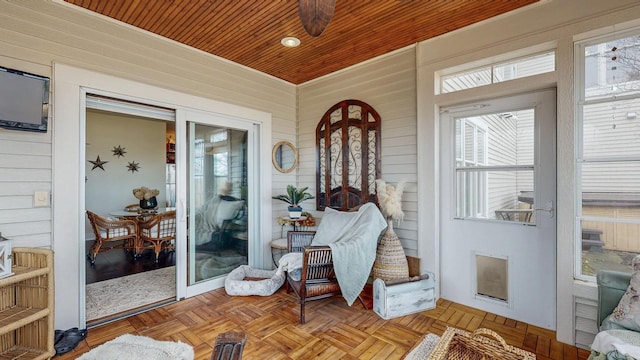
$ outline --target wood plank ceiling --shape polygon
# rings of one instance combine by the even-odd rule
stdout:
[[[260,71],[295,84],[299,84],[398,49],[537,2],[537,0],[337,0],[333,18],[323,33],[318,37],[311,37],[304,30],[299,20],[296,0],[200,0],[178,1],[174,0],[152,1],[124,0],[66,0],[64,1]],[[285,36],[294,36],[302,40],[298,48],[286,48],[279,42]]]

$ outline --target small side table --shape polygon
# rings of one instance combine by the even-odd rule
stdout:
[[[278,262],[281,257],[288,252],[287,238],[278,238],[280,239],[275,239],[270,242],[273,263],[275,267],[278,267]]]

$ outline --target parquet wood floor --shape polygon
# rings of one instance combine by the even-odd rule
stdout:
[[[471,331],[483,327],[494,330],[510,344],[536,353],[537,359],[572,360],[588,359],[589,351],[555,341],[555,332],[440,299],[435,309],[384,321],[371,310],[366,310],[358,300],[349,308],[341,296],[307,303],[305,325],[299,325],[299,306],[294,293],[287,293],[283,288],[270,297],[234,297],[226,295],[223,288],[89,330],[87,338],[71,352],[57,357],[58,360],[74,359],[93,348],[120,335],[128,333],[146,336],[159,340],[181,341],[193,345],[196,359],[209,359],[216,336],[220,333],[230,331],[244,331],[247,335],[247,342],[243,354],[243,359],[401,359],[415,343],[428,333],[442,334],[448,325]]]

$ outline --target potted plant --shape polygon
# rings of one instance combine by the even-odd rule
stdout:
[[[314,199],[314,196],[307,192],[308,187],[306,187],[299,189],[291,185],[287,185],[287,194],[283,194],[272,197],[274,199],[280,200],[285,202],[289,204],[288,209],[290,219],[291,218],[299,218],[302,212],[302,208],[299,204],[306,200]]]

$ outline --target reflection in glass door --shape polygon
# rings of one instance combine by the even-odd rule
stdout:
[[[188,191],[188,287],[213,279],[222,277],[240,265],[248,264],[248,184],[247,145],[248,131],[228,128],[220,126],[187,122],[188,162],[187,172],[189,184]]]

